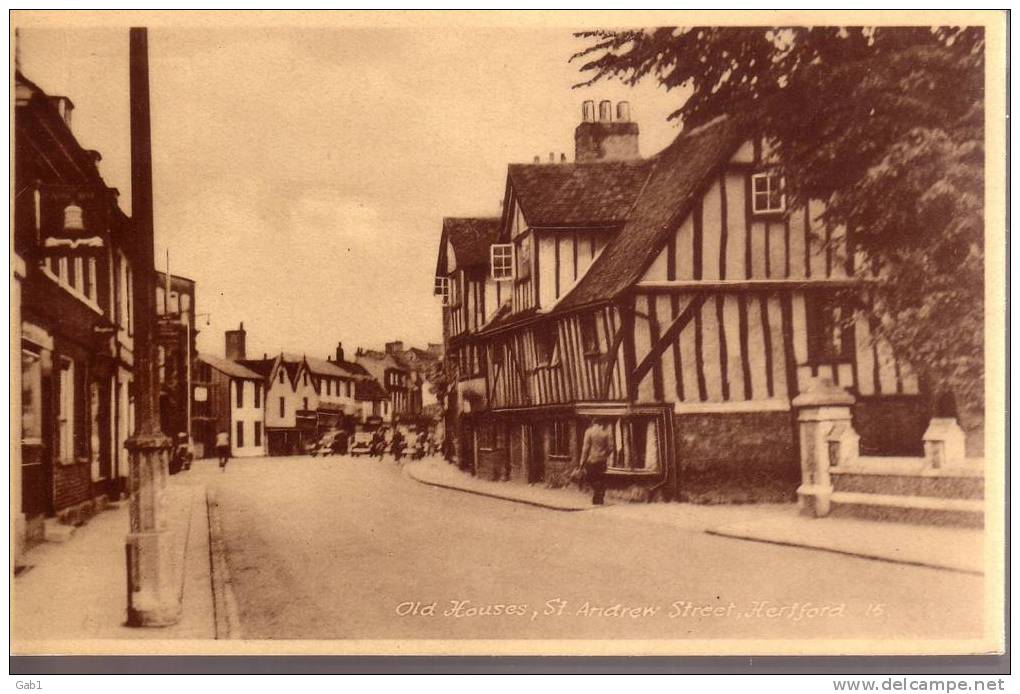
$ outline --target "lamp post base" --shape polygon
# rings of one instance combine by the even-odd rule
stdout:
[[[174,547],[174,538],[167,529],[165,502],[168,479],[169,439],[159,433],[138,435],[126,442],[130,455],[130,530],[126,539],[127,579],[127,625],[137,627],[161,627],[176,624],[180,619],[182,606],[179,579],[178,555]]]

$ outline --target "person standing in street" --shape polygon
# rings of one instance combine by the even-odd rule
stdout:
[[[216,450],[219,460],[219,464],[221,471],[225,471],[225,467],[230,456],[230,447],[229,434],[225,431],[220,431],[216,437]]]
[[[579,465],[585,479],[593,491],[592,505],[604,505],[605,489],[605,475],[609,458],[614,452],[614,442],[608,419],[594,417],[584,434]]]

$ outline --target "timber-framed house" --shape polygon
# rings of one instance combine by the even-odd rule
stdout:
[[[820,202],[791,210],[784,192],[784,173],[735,118],[721,118],[680,134],[667,148],[645,160],[638,156],[638,129],[625,102],[618,104],[614,121],[610,102],[585,102],[582,122],[575,131],[575,162],[509,165],[503,208],[498,220],[485,220],[485,233],[463,234],[464,220],[445,219],[435,289],[443,298],[447,358],[458,364],[458,395],[450,405],[461,465],[485,477],[560,485],[577,463],[586,420],[593,416],[612,417],[617,451],[608,470],[611,487],[642,488],[657,498],[687,498],[718,483],[745,488],[749,500],[763,487],[791,496],[799,483],[797,428],[791,401],[813,378],[827,378],[855,395],[854,420],[864,452],[918,455],[929,414],[916,377],[846,304],[846,289],[856,286],[854,259],[843,230],[828,230],[819,222]],[[485,254],[479,250],[483,237],[492,239]]]

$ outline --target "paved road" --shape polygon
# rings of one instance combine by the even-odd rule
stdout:
[[[233,460],[224,474],[200,463],[197,471],[218,488],[231,567],[246,638],[389,639],[424,638],[718,638],[937,639],[980,638],[982,581],[975,576],[724,538],[615,515],[612,508],[575,512],[559,512],[422,485],[403,475],[393,462],[363,459],[295,457]]]

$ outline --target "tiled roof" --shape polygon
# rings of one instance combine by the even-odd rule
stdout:
[[[582,226],[607,226],[622,223],[647,180],[651,166],[649,160],[558,164],[511,164],[508,169],[510,181],[524,216],[531,227]]]
[[[199,360],[226,375],[237,378],[256,380],[263,380],[263,376],[256,372],[237,362],[213,355],[204,353],[198,353]]]
[[[268,379],[276,360],[275,358],[267,358],[265,359],[244,359],[237,362],[247,368],[259,374],[263,379]]]
[[[297,375],[299,371],[301,362],[299,361],[289,361],[284,358],[283,365],[292,383],[296,383],[297,379]]]
[[[500,217],[445,217],[443,221],[443,228],[436,275],[446,274],[442,271],[446,266],[447,241],[452,245],[458,268],[477,266],[487,266],[489,261],[489,246],[498,240]]]
[[[573,308],[613,298],[634,284],[665,242],[687,215],[708,181],[729,158],[747,134],[735,118],[720,118],[679,136],[665,149],[650,160],[654,166],[646,184],[621,230],[615,235],[572,291],[557,303],[557,310]]]
[[[355,400],[388,400],[388,395],[381,385],[374,379],[359,380],[355,384]]]
[[[333,362],[357,378],[366,378],[371,376],[367,370],[361,365],[355,362],[345,361],[341,362]]]
[[[299,364],[303,359],[308,365],[310,372],[317,376],[323,376],[339,378],[350,378],[359,376],[364,374],[364,370],[356,365],[346,361],[339,363],[328,360],[311,357],[305,357],[292,353],[283,353],[285,362]]]

